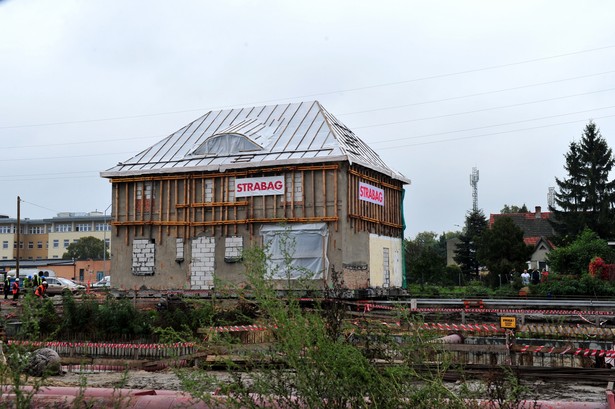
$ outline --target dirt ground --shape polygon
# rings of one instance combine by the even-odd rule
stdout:
[[[63,375],[53,376],[47,379],[46,385],[51,386],[71,386],[78,387],[84,377],[88,387],[101,388],[116,388],[160,390],[181,390],[179,379],[172,370],[165,370],[156,372],[142,371],[114,372],[82,373],[70,372]]]
[[[46,383],[50,386],[71,386],[78,387],[84,376],[89,387],[113,388],[119,387],[131,389],[172,390],[181,390],[180,382],[173,370],[169,369],[157,372],[139,371],[130,371],[126,373],[112,372],[90,373],[85,374],[73,373],[50,377]],[[602,386],[582,385],[569,382],[551,382],[547,383],[541,380],[527,382],[525,385],[530,391],[526,399],[531,400],[564,401],[591,402],[605,402],[605,393],[607,385]],[[448,387],[453,390],[458,390],[462,385],[458,383],[449,383]],[[210,374],[220,377],[226,377],[225,372],[211,372]],[[480,385],[468,385],[473,389]]]

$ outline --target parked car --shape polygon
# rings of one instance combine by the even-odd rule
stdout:
[[[60,295],[66,291],[75,294],[85,290],[85,286],[80,285],[69,279],[60,277],[46,277],[45,279],[48,285],[46,294],[49,296]]]
[[[105,276],[104,278],[99,281],[98,281],[91,286],[94,288],[101,288],[110,287],[111,285],[110,280],[110,276]]]

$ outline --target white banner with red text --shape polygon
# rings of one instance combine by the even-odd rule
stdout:
[[[359,200],[365,201],[379,205],[384,207],[384,190],[368,184],[367,183],[359,182]]]
[[[271,177],[239,178],[235,180],[236,191],[234,196],[239,197],[259,196],[268,195],[280,195],[285,193],[285,183],[284,176],[273,176]]]

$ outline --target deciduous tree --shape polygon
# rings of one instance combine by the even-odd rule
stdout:
[[[566,246],[563,246],[553,250],[547,256],[549,265],[552,270],[560,274],[571,275],[580,275],[587,272],[591,260],[595,257],[600,257],[608,263],[613,263],[615,260],[615,252],[609,247],[607,242],[599,237],[596,233],[586,228],[573,242]]]
[[[514,222],[510,217],[500,217],[495,220],[492,226],[484,231],[480,239],[478,248],[477,257],[481,264],[485,265],[489,271],[488,281],[493,287],[505,282],[510,278],[509,275],[513,270],[522,271],[532,252],[532,248],[525,244],[523,238],[524,232]]]
[[[79,239],[78,241],[71,244],[67,247],[67,251],[63,254],[62,258],[66,259],[85,260],[89,259],[96,260],[100,260],[104,258],[108,258],[108,251],[105,247],[103,240],[91,236],[87,236]],[[106,256],[102,256],[107,252]]]
[[[420,283],[421,284],[430,283],[445,284],[447,280],[444,276],[446,268],[446,240],[445,235],[439,236],[434,232],[422,232],[417,234],[414,240],[406,240],[405,245],[406,276],[408,282]]]
[[[500,212],[501,214],[516,213],[526,213],[529,211],[528,210],[525,204],[524,204],[520,207],[516,205],[510,205],[505,204],[503,208],[502,208]]]

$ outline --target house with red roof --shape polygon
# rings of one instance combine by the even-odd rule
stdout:
[[[535,249],[528,263],[528,269],[535,269],[542,270],[543,268],[548,270],[547,259],[548,253],[556,247],[550,239],[555,236],[555,232],[549,221],[552,216],[552,212],[543,212],[540,206],[536,206],[534,212],[513,213],[493,214],[490,215],[489,224],[490,228],[498,217],[509,217],[524,233],[524,242]]]

